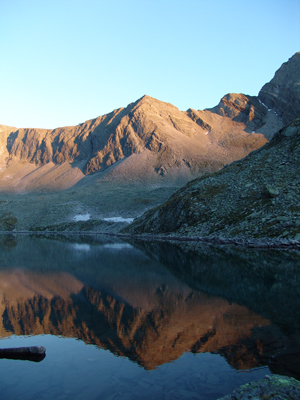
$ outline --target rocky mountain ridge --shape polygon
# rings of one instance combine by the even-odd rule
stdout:
[[[217,238],[233,238],[242,243],[252,241],[266,239],[266,245],[277,240],[293,244],[300,243],[299,171],[300,159],[300,119],[297,119],[283,129],[279,131],[269,143],[249,155],[244,159],[233,163],[220,171],[193,180],[173,195],[166,203],[151,210],[135,221],[124,231],[133,234],[158,234],[168,236],[176,235],[177,237],[202,238],[213,240]]]
[[[282,119],[284,124],[288,124],[293,120],[300,117],[299,113],[300,107],[300,52],[297,52],[286,62],[282,66],[275,74],[274,78],[268,83],[263,86],[258,95],[258,99],[264,103],[269,109],[273,109]]]
[[[300,53],[296,54],[278,70],[269,85],[264,86],[258,97],[241,94],[226,94],[213,109],[180,111],[174,106],[146,96],[127,106],[74,127],[57,128],[53,130],[41,129],[18,129],[0,125],[0,230],[59,230],[118,231],[121,227],[111,224],[103,224],[103,218],[119,216],[133,218],[167,200],[169,196],[193,178],[215,172],[266,144],[283,125],[282,117],[286,122],[293,116],[288,111],[292,105],[297,115],[298,84],[299,80],[297,67]],[[289,99],[285,99],[284,80],[289,75]],[[90,221],[77,223],[73,220],[82,214],[89,216]],[[273,94],[278,86],[278,105]],[[275,99],[271,105],[268,100]]]
[[[85,176],[99,172],[104,173],[120,180],[127,176],[129,170],[132,177],[137,180],[141,179],[145,181],[170,180],[181,176],[186,181],[204,172],[218,170],[224,165],[244,156],[253,150],[262,146],[267,141],[261,133],[250,133],[243,122],[232,121],[230,117],[220,118],[208,111],[203,113],[192,110],[181,112],[175,107],[152,98],[145,96],[123,109],[116,110],[109,114],[84,123],[76,127],[66,127],[53,130],[20,129],[12,132],[6,127],[2,132],[6,137],[7,146],[2,146],[2,188],[8,183],[3,174],[14,168],[16,172],[11,175],[12,182],[16,182],[17,174],[30,164],[31,170],[26,172],[32,175],[39,167],[45,179],[45,172],[49,173],[46,166],[51,166],[50,171],[61,169],[59,177],[66,173],[62,169],[67,167],[68,174],[77,167],[77,181],[82,180]],[[52,185],[53,190],[65,189],[68,185],[63,185],[63,176],[60,183],[56,178],[57,185]],[[17,187],[31,189],[22,175]],[[267,125],[266,130],[276,132],[269,121],[265,120],[263,125]],[[36,189],[43,185],[43,180],[41,179],[31,187]],[[279,119],[275,117],[275,127],[280,125]],[[71,180],[71,186],[75,183]]]
[[[270,109],[259,97],[231,93],[224,96],[215,108],[203,110],[189,109],[184,113],[171,104],[157,100],[146,95],[124,108],[117,109],[107,114],[73,127],[65,127],[52,130],[44,129],[18,129],[0,125],[0,164],[1,168],[0,181],[0,188],[11,191],[54,190],[63,190],[74,185],[78,182],[90,184],[92,180],[84,178],[96,173],[99,179],[127,179],[129,174],[133,179],[151,182],[180,180],[185,183],[192,178],[207,172],[213,172],[234,161],[241,158],[266,143],[283,124],[275,109]],[[263,87],[261,97],[268,92],[268,87]]]

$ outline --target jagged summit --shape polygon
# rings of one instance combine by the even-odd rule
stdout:
[[[300,52],[297,52],[276,71],[275,75],[271,81],[263,86],[259,93],[258,98],[267,106],[277,112],[279,116],[283,119],[284,124],[288,124],[294,119],[300,117]]]
[[[230,118],[234,121],[244,123],[246,126],[246,130],[250,132],[255,131],[262,127],[266,122],[267,118],[268,110],[259,100],[256,96],[252,96],[241,94],[229,93],[222,98],[217,106],[208,110],[221,116],[226,116]]]

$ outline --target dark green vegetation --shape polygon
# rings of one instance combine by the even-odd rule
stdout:
[[[37,226],[30,229],[30,231],[35,232],[45,232],[49,231],[50,232],[54,231],[57,232],[68,231],[72,232],[87,231],[94,231],[95,229],[100,228],[108,224],[109,225],[113,225],[113,223],[106,223],[100,220],[90,220],[86,221],[63,222],[59,224],[55,224],[46,226]]]

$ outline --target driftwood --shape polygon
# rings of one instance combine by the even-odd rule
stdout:
[[[24,347],[14,348],[0,349],[0,359],[6,358],[7,359],[12,359],[25,360],[38,362],[43,360],[45,357],[46,348],[42,346],[33,346],[31,347]]]

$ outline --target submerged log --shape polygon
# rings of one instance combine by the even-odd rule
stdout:
[[[38,362],[43,360],[45,357],[45,353],[46,351],[45,347],[41,346],[33,346],[29,347],[24,347],[14,348],[0,349],[0,359],[6,358],[7,359],[12,359],[25,360]]]

